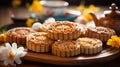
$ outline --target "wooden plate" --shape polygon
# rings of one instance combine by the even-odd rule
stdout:
[[[52,55],[51,53],[44,53],[40,54],[42,53],[37,53],[30,51],[28,51],[27,55],[22,58],[22,59],[27,60],[38,62],[49,63],[50,64],[65,65],[83,65],[90,64],[101,63],[109,61],[114,59],[119,56],[119,54],[120,50],[107,46],[105,46],[101,53],[94,55],[89,56],[83,55],[76,56],[74,57],[66,58]]]
[[[52,64],[63,65],[85,65],[90,64],[101,63],[106,62],[112,60],[116,58],[120,55],[120,50],[118,49],[107,46],[103,46],[103,51],[102,49],[101,53],[94,55],[89,56],[83,55],[81,55],[73,57],[67,58],[56,56],[52,55],[54,54],[48,53],[37,53],[30,51],[28,51],[27,55],[22,58],[23,60],[27,60],[32,61],[39,62]],[[12,25],[7,25],[1,28],[0,30],[2,30],[4,28],[10,29],[16,27],[17,27],[21,24],[15,25],[17,24],[10,24]]]

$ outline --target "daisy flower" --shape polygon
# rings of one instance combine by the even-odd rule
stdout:
[[[112,39],[108,39],[107,44],[108,45],[113,47],[120,48],[120,37],[119,37],[115,35],[110,38]]]
[[[19,59],[24,56],[25,56],[27,52],[25,51],[24,47],[21,47],[17,48],[17,44],[15,43],[12,44],[12,47],[9,43],[5,43],[5,46],[1,46],[0,49],[0,60],[4,62],[5,65],[12,64],[10,65],[16,66],[16,65],[17,64],[21,64],[23,62]],[[15,63],[16,61],[16,63],[15,65]]]

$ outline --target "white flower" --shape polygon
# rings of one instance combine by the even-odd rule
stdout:
[[[34,24],[33,22],[32,29],[33,29],[38,32],[41,31],[39,30],[45,26],[39,22],[35,22]],[[53,22],[55,22],[55,19],[52,17],[50,17],[44,21],[44,24],[48,24],[47,25]]]
[[[14,62],[18,63],[17,64],[21,64],[22,62],[20,59],[20,57],[26,56],[24,55],[27,53],[23,47],[21,47],[17,48],[17,44],[15,43],[12,44],[12,47],[9,43],[5,43],[5,46],[1,46],[0,49],[0,60],[5,62],[3,63],[6,65],[10,64],[14,66],[16,66],[16,65]]]
[[[50,17],[44,21],[44,23],[48,23],[55,22],[55,18],[51,17]]]
[[[34,29],[36,31],[40,31],[40,29],[42,26],[42,24],[38,22],[37,22],[32,25],[32,29]]]

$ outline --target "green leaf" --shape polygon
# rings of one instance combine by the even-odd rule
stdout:
[[[30,4],[31,3],[27,3],[25,4],[28,9],[30,5]]]
[[[7,28],[6,27],[2,29],[2,33],[3,33],[7,32]]]
[[[20,44],[17,44],[18,49],[20,47],[24,47]]]

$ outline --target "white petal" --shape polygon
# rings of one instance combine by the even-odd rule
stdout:
[[[6,48],[3,46],[1,46],[0,51],[1,51]]]
[[[17,64],[21,64],[22,63],[21,59],[17,57],[16,59],[15,57],[15,61]]]
[[[27,49],[24,49],[25,52],[27,52]]]
[[[4,45],[3,47],[2,45],[0,48],[0,53],[2,53],[3,49],[5,49]]]
[[[3,49],[1,55],[2,53],[3,57],[5,57],[9,55],[10,50],[6,48]]]
[[[17,50],[17,44],[15,43],[13,43],[12,46],[13,49]]]
[[[5,43],[5,46],[9,49],[11,49],[11,45],[9,43]]]
[[[28,52],[23,52],[21,56],[22,57],[26,55],[27,53]]]
[[[21,54],[19,54],[17,53],[15,57],[15,59],[18,58],[20,58]]]
[[[20,47],[16,50],[19,51],[24,51],[24,47]]]
[[[17,51],[18,50],[12,49],[12,53],[15,55]]]
[[[15,65],[14,60],[9,60],[9,62],[12,66],[16,66],[16,63]]]
[[[52,17],[49,17],[51,18],[46,19],[44,23],[56,22],[54,21],[56,20]]]
[[[4,65],[8,65],[8,61],[6,60],[4,60]]]
[[[41,23],[37,22],[32,25],[32,29],[36,30],[34,31],[39,31],[39,30],[42,25]]]
[[[28,52],[23,52],[21,53],[17,53],[16,57],[22,57],[26,55],[27,53]]]

